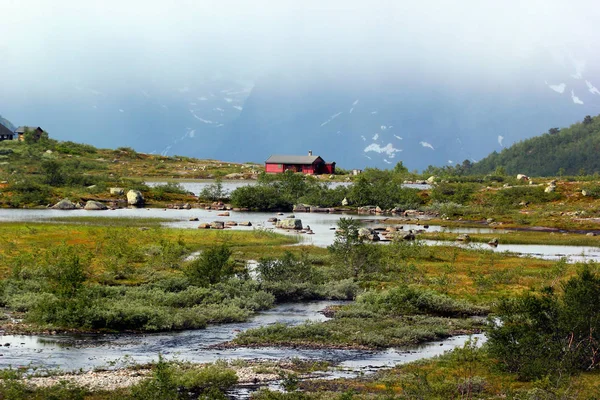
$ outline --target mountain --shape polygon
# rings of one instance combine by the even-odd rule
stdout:
[[[551,128],[548,133],[516,143],[510,147],[503,150],[499,153],[495,152],[471,166],[470,173],[481,174],[493,172],[499,167],[504,168],[507,173],[515,175],[520,173],[535,176],[555,176],[560,174],[573,175],[579,174],[582,170],[589,174],[600,172],[600,159],[598,155],[600,151],[600,116],[592,117],[586,116],[582,122],[574,124],[565,129]]]
[[[43,96],[30,92],[17,92],[0,99],[0,109],[25,124],[41,126],[55,139],[89,143],[99,147],[132,147],[141,152],[181,155],[244,162],[249,161],[262,162],[272,154],[304,154],[309,150],[344,168],[393,167],[399,160],[410,169],[422,169],[429,165],[455,165],[463,160],[475,161],[519,141],[543,133],[550,126],[566,126],[588,115],[597,115],[600,109],[600,69],[588,64],[585,72],[567,63],[553,65],[549,59],[547,69],[534,68],[525,64],[518,69],[470,72],[462,69],[462,64],[452,69],[397,70],[378,66],[368,69],[354,68],[350,65],[329,65],[288,68],[244,78],[225,73],[212,76],[185,76],[176,84],[157,83],[159,79],[122,82],[81,83],[46,91]]]
[[[16,130],[16,126],[15,126],[8,120],[4,118],[0,115],[0,124],[4,126],[14,132]]]

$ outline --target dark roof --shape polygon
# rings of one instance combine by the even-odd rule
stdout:
[[[323,161],[321,157],[317,156],[306,156],[284,155],[271,155],[266,161],[266,163],[275,164],[300,164],[304,165],[309,164],[313,164],[317,159],[321,159]]]
[[[4,126],[5,125],[0,124],[0,135],[10,135],[14,136],[14,134],[11,130]]]
[[[25,133],[27,130],[32,131],[38,130],[38,129],[43,132],[43,131],[40,127],[24,126],[19,126],[15,131],[15,133]]]

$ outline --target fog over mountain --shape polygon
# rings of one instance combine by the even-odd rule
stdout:
[[[262,161],[273,153],[303,153],[309,149],[344,167],[392,166],[401,159],[410,169],[480,158],[511,143],[600,113],[600,61],[594,46],[599,36],[600,9],[592,2],[505,1],[496,5],[478,1],[453,2],[441,1],[408,2],[398,1],[174,1],[161,5],[138,1],[103,2],[0,0],[0,55],[0,114],[16,125],[40,125],[54,137],[108,147],[131,146],[140,151],[240,161]]]

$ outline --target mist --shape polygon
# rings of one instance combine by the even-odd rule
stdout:
[[[519,71],[543,71],[548,75],[553,74],[547,63],[552,57],[555,65],[576,71],[596,62],[593,45],[598,37],[600,10],[591,2],[510,1],[494,4],[478,1],[455,2],[443,1],[406,2],[390,1],[254,1],[181,1],[149,3],[145,1],[106,1],[102,2],[10,0],[1,0],[0,53],[4,56],[0,68],[1,85],[4,93],[25,92],[34,94],[51,93],[58,95],[65,85],[82,85],[119,91],[131,85],[148,84],[174,88],[212,78],[220,73],[251,81],[265,74],[280,71],[288,73],[308,71],[345,67],[348,74],[389,76],[418,74],[434,81],[447,76],[465,83],[473,80],[473,74],[496,80],[521,77]]]

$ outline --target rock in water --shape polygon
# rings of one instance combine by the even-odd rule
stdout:
[[[277,222],[276,226],[277,228],[295,230],[301,230],[302,228],[302,223],[300,219],[294,218],[286,218],[288,219],[283,219]]]
[[[498,238],[494,238],[488,242],[488,246],[489,245],[493,247],[497,247],[499,244],[499,240]]]
[[[108,207],[106,205],[102,203],[97,201],[90,200],[88,201],[87,201],[84,207],[85,210],[106,210]]]
[[[138,206],[142,206],[145,202],[145,201],[141,192],[137,190],[129,190],[127,193],[127,201],[129,205]]]
[[[113,187],[109,189],[111,195],[122,195],[124,194],[124,190],[123,188]]]
[[[76,205],[68,199],[63,199],[50,208],[53,208],[51,209],[67,210],[71,210],[76,209]]]
[[[213,221],[212,223],[211,221],[210,227],[213,229],[224,229],[225,225],[223,221]]]

